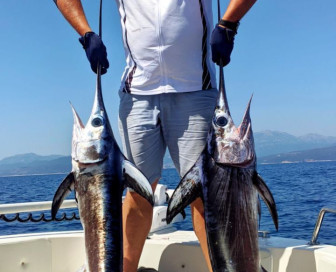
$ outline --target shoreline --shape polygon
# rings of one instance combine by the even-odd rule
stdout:
[[[59,172],[57,173],[42,173],[38,174],[40,173],[30,174],[24,174],[8,175],[0,175],[0,178],[9,177],[17,177],[32,176],[38,176],[51,175],[55,175],[68,174],[68,172]]]
[[[281,162],[272,162],[274,163],[270,162],[268,163],[266,162],[262,163],[258,163],[256,164],[262,165],[266,165],[283,164],[291,164],[308,163],[315,163],[332,162],[336,162],[336,160],[312,160],[296,161],[291,161],[285,160]]]
[[[317,163],[332,162],[336,162],[336,160],[311,160],[297,161],[293,161],[283,160],[285,161],[277,162],[273,162],[266,163],[268,162],[257,163],[257,165],[278,165],[291,164],[310,163]],[[67,172],[59,172],[55,173],[42,173],[26,174],[0,175],[0,178],[15,177],[34,176],[39,176],[58,175],[65,175],[69,173]],[[165,170],[172,169],[176,169],[173,167],[163,167],[163,171]]]

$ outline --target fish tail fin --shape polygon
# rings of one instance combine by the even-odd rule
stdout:
[[[51,213],[52,219],[55,219],[57,213],[60,207],[64,200],[71,192],[74,188],[74,176],[73,172],[70,172],[65,178],[60,185],[57,190],[53,198],[51,209]]]
[[[265,203],[269,210],[273,220],[276,230],[278,230],[278,215],[276,206],[275,201],[272,194],[264,181],[260,175],[256,172],[255,171],[255,175],[253,178],[253,182],[259,194]]]
[[[175,216],[183,211],[185,207],[191,203],[198,197],[202,196],[201,174],[200,174],[201,168],[199,164],[199,160],[195,164],[185,175],[181,180],[174,192],[168,203],[167,214],[166,218],[168,225],[172,221]]]
[[[131,188],[137,193],[147,200],[153,207],[154,204],[154,197],[153,193],[152,188],[148,180],[145,176],[134,164],[129,161],[125,159],[124,158],[122,171],[125,184],[126,186]]]

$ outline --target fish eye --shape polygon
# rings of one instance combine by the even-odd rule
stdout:
[[[220,116],[215,119],[215,124],[218,126],[222,127],[226,126],[228,122],[227,118],[224,117],[224,116]]]
[[[103,125],[103,119],[100,117],[94,117],[96,118],[92,119],[91,123],[93,127],[99,127]]]

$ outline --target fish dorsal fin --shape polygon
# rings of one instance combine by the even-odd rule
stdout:
[[[195,164],[181,180],[174,192],[168,203],[167,214],[166,218],[168,225],[172,221],[175,216],[184,211],[185,207],[192,203],[195,199],[202,196],[202,190],[201,175],[200,173],[201,169],[199,163],[200,158]]]
[[[58,188],[55,194],[52,202],[51,213],[53,219],[55,218],[58,211],[64,200],[71,192],[74,188],[74,176],[73,172],[70,172],[62,182]]]
[[[123,167],[122,171],[125,183],[126,186],[131,188],[137,193],[147,200],[153,207],[154,204],[154,198],[152,188],[148,180],[144,175],[139,169],[137,169],[135,165],[129,161],[125,159],[123,163]]]
[[[251,103],[253,96],[254,95],[252,95],[248,103],[243,119],[239,127],[239,130],[240,138],[242,138],[246,137],[246,133],[247,135],[251,129],[251,125],[250,110]]]
[[[72,104],[70,102],[71,110],[72,108],[74,122],[73,127],[73,136],[76,138],[78,138],[81,133],[81,132],[84,128],[84,126],[77,112]]]
[[[256,171],[255,174],[253,178],[253,182],[256,189],[268,208],[272,217],[276,230],[278,230],[278,215],[276,205],[272,194],[266,184],[261,177]]]

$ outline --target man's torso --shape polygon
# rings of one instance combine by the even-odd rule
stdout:
[[[126,55],[126,67],[122,79],[121,90],[135,94],[153,94],[175,92],[187,92],[213,88],[215,85],[214,66],[210,58],[210,49],[209,42],[212,26],[212,5],[210,0],[139,0],[135,1],[125,0],[117,0],[120,14],[124,44]]]

